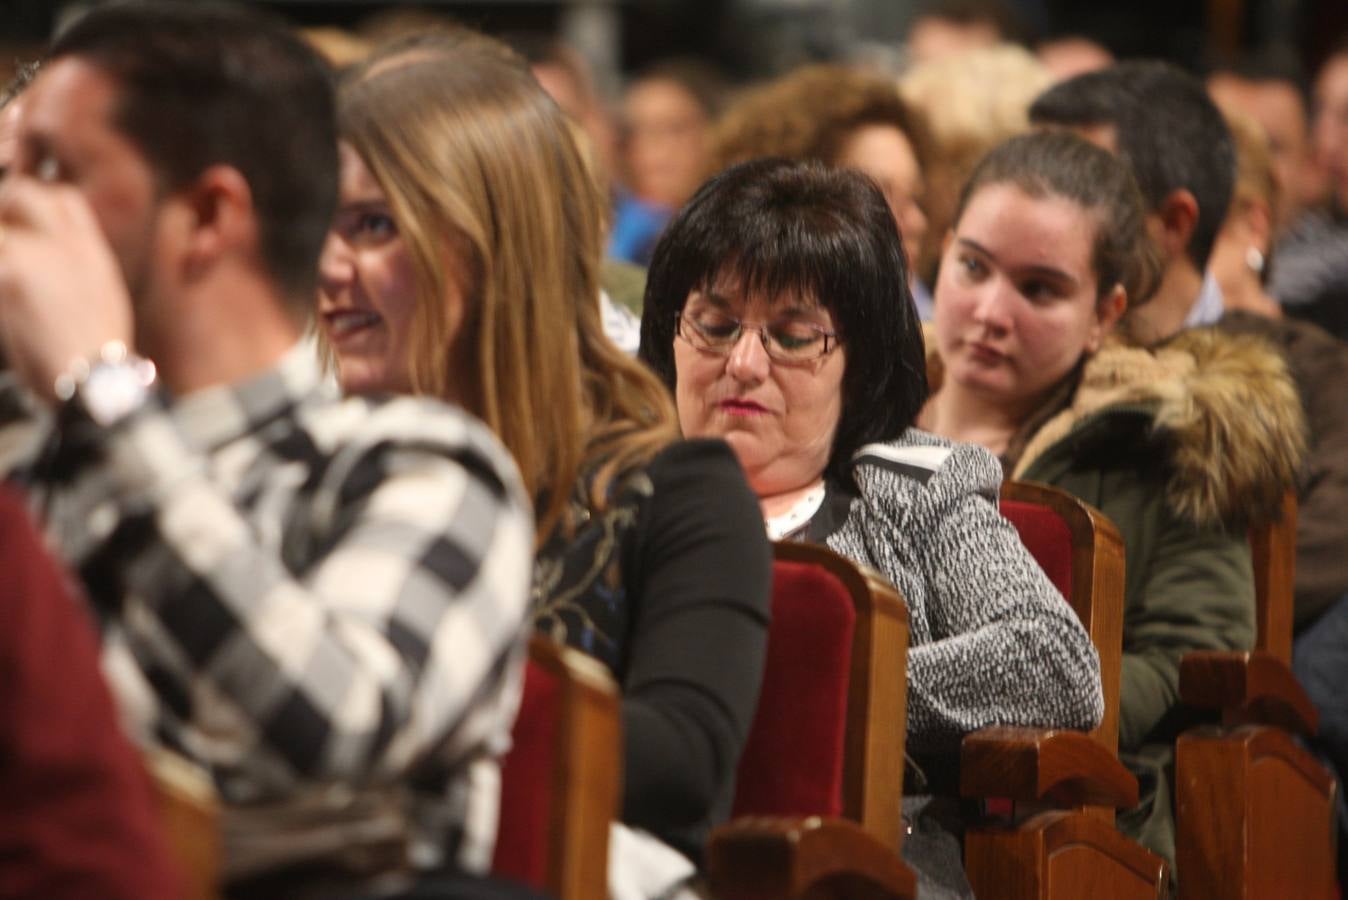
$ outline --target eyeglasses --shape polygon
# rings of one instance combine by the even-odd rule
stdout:
[[[716,310],[701,310],[691,314],[685,311],[676,314],[676,333],[698,349],[719,354],[729,354],[738,343],[746,330],[756,331],[768,356],[775,361],[791,363],[809,362],[827,355],[839,345],[838,335],[812,323],[796,320],[789,320],[763,325],[750,325]]]

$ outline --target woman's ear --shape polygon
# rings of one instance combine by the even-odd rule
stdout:
[[[1247,198],[1243,205],[1243,216],[1251,247],[1267,258],[1272,247],[1273,216],[1269,205],[1260,198]]]
[[[1087,338],[1086,347],[1087,352],[1092,354],[1098,351],[1105,338],[1112,332],[1126,310],[1127,306],[1126,292],[1122,285],[1116,284],[1103,299],[1098,302],[1096,308],[1096,322],[1092,325]]]

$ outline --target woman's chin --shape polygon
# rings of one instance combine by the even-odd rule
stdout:
[[[400,379],[393,378],[383,367],[373,366],[362,360],[343,361],[339,359],[338,366],[338,380],[343,393],[350,396],[377,394],[408,393],[406,386],[400,386]]]

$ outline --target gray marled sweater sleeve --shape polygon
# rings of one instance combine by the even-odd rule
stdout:
[[[920,753],[954,748],[965,733],[990,725],[1018,725],[1088,729],[1097,725],[1103,713],[1098,657],[1077,617],[1021,543],[1013,526],[999,514],[996,501],[1002,473],[996,459],[980,447],[951,443],[911,428],[900,442],[868,448],[859,454],[853,471],[862,495],[852,503],[845,523],[828,541],[834,549],[876,567],[897,585],[909,606],[912,625],[908,667],[908,747]]]

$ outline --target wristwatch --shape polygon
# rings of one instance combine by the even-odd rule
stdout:
[[[77,399],[79,404],[93,421],[104,427],[111,427],[144,404],[156,380],[156,371],[153,362],[131,353],[122,341],[111,341],[104,345],[93,360],[78,359],[54,381],[56,397],[64,403]]]

